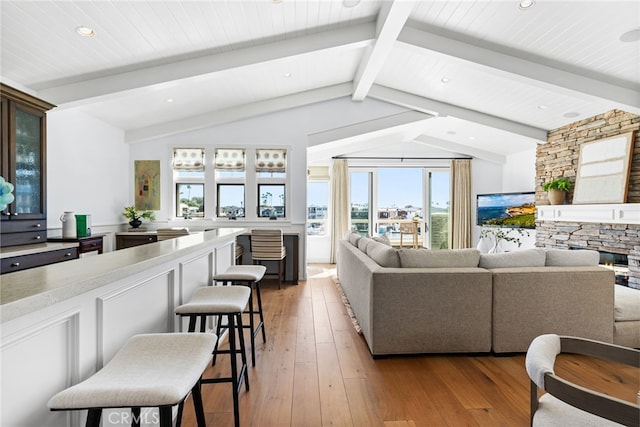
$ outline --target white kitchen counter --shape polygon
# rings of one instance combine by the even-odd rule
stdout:
[[[65,262],[16,272],[0,276],[0,351],[2,386],[0,426],[40,425],[55,426],[83,426],[87,411],[69,413],[48,411],[46,404],[50,397],[59,391],[88,377],[101,368],[132,335],[143,333],[160,333],[186,331],[186,324],[175,313],[175,308],[189,299],[198,288],[212,284],[212,275],[235,263],[235,237],[248,231],[244,228],[227,228],[209,231]],[[103,414],[103,426],[109,425],[109,410]]]

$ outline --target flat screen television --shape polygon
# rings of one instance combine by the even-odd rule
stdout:
[[[495,226],[519,228],[535,228],[535,192],[515,192],[511,193],[477,194],[477,225],[484,226]]]

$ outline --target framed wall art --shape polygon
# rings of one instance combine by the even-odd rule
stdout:
[[[586,143],[581,145],[573,200],[573,204],[626,203],[627,191],[634,140],[633,132],[627,133]]]
[[[136,208],[140,210],[160,210],[160,160],[136,160],[134,163],[134,190],[135,194],[134,199]]]

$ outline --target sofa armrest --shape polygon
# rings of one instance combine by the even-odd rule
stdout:
[[[590,266],[588,267],[529,267],[492,269],[493,279],[493,317],[492,348],[495,353],[514,352],[525,352],[531,342],[536,336],[549,333],[587,338],[611,343],[613,339],[614,317],[614,275],[612,271],[601,267]]]

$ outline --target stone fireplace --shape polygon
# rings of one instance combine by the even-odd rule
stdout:
[[[615,254],[626,255],[628,263],[628,286],[633,288],[640,289],[640,224],[592,223],[588,222],[542,220],[537,222],[536,229],[536,246],[566,249],[588,249]],[[554,207],[542,207],[542,212],[546,213]],[[584,205],[584,209],[588,209],[589,205]],[[619,270],[617,274],[622,274]]]
[[[618,110],[613,110],[606,113],[583,120],[549,132],[546,144],[538,146],[536,156],[536,198],[537,210],[536,233],[536,246],[566,249],[573,248],[581,248],[626,255],[628,259],[628,286],[640,289],[640,116]],[[542,184],[552,179],[563,176],[575,180],[581,144],[625,133],[635,131],[634,149],[629,177],[626,203],[601,205],[571,205],[573,194],[568,194],[566,205],[549,205],[546,192],[542,191]]]

